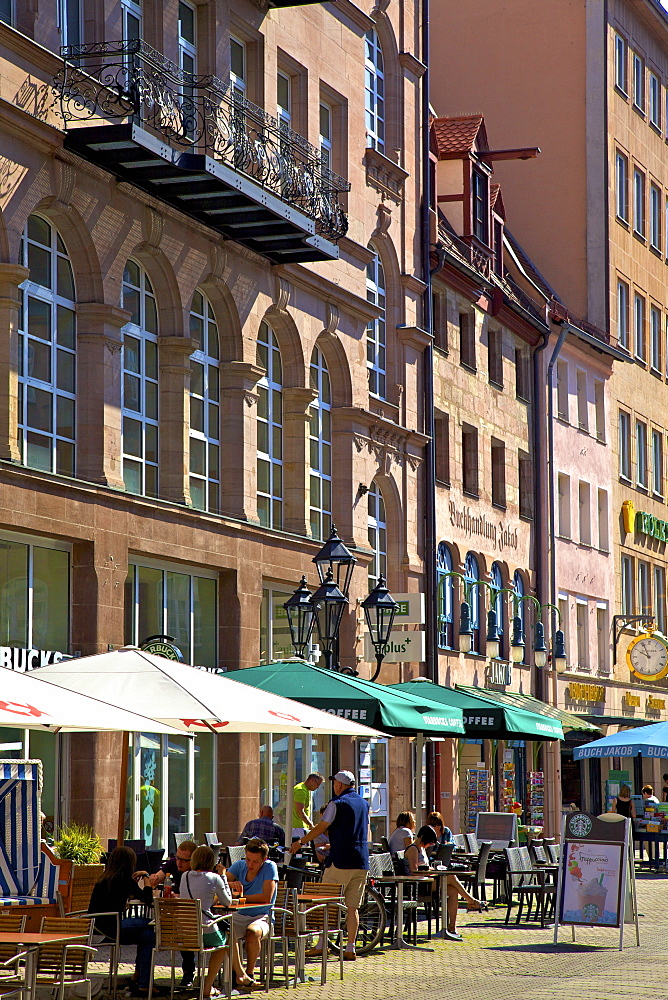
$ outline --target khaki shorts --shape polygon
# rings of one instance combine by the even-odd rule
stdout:
[[[366,870],[358,869],[339,869],[332,865],[325,869],[323,877],[323,883],[338,884],[344,887],[344,897],[346,906],[350,909],[359,909],[363,899],[368,874]]]
[[[244,937],[248,928],[253,924],[261,929],[261,938],[268,937],[270,929],[269,920],[267,914],[260,914],[252,915],[240,913],[234,913],[233,922],[233,932],[235,941]]]

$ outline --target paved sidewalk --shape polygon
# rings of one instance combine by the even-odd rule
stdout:
[[[572,944],[570,927],[560,929],[560,946],[553,947],[553,932],[532,924],[504,926],[505,907],[494,907],[482,915],[460,912],[458,928],[464,936],[463,943],[418,939],[418,948],[395,951],[388,948],[344,966],[344,982],[338,979],[338,964],[330,960],[327,985],[319,987],[319,965],[306,965],[318,982],[298,986],[297,994],[309,1000],[424,1000],[426,992],[436,1000],[577,1000],[627,1000],[632,997],[665,1000],[668,990],[665,973],[668,968],[668,876],[640,876],[638,880],[641,944],[637,949],[633,924],[626,926],[624,952],[617,951],[619,930],[577,929],[577,942]],[[295,997],[295,990],[271,989],[268,1000],[287,1000]],[[159,968],[158,976],[167,975],[167,969]]]

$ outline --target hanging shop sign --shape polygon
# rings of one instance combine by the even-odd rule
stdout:
[[[179,662],[183,662],[183,655],[179,647],[175,645],[173,637],[164,635],[149,636],[141,645],[140,649],[145,652]]]
[[[605,702],[605,686],[588,683],[571,682],[568,687],[566,692],[568,697],[573,701],[582,701],[596,703]]]
[[[494,660],[489,662],[485,670],[485,687],[506,687],[512,685],[512,663]]]
[[[385,662],[395,663],[400,662],[421,662],[425,660],[425,633],[421,631],[406,631],[392,630],[388,643],[384,646],[384,656]],[[370,663],[375,662],[376,655],[369,633],[364,633],[364,661]]]
[[[423,593],[398,594],[393,593],[392,595],[398,606],[394,620],[396,624],[424,624],[425,620],[425,599]]]
[[[0,666],[22,672],[35,669],[69,659],[71,655],[57,651],[9,647],[0,647]]]
[[[646,512],[637,510],[632,500],[626,500],[622,505],[622,514],[625,533],[637,532],[665,543],[668,539],[668,522]]]

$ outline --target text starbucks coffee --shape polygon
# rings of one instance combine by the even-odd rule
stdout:
[[[0,647],[0,666],[22,672],[45,666],[71,658],[68,654],[57,651],[52,651],[7,647]]]

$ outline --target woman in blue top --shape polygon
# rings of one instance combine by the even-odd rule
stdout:
[[[227,871],[229,886],[233,894],[245,897],[246,904],[259,904],[235,914],[233,919],[234,939],[233,961],[238,983],[242,987],[255,985],[253,975],[261,944],[261,940],[270,934],[271,911],[276,895],[278,872],[275,862],[267,860],[269,851],[268,845],[258,838],[252,838],[245,846],[245,860],[236,862]],[[246,970],[242,970],[237,941],[244,937],[246,944]]]

